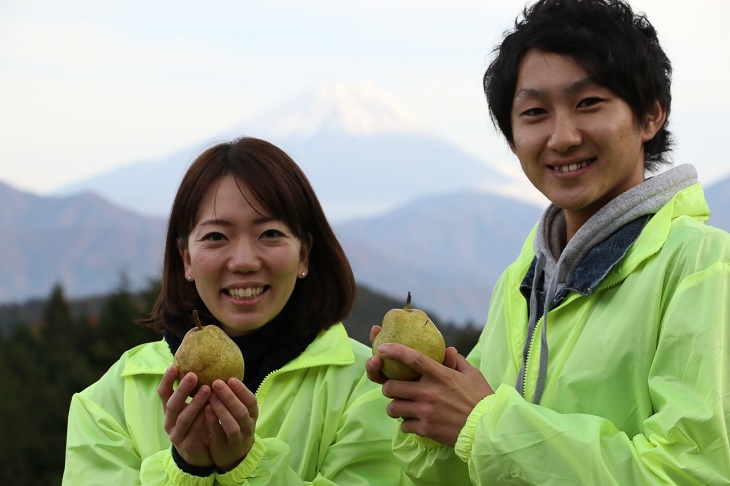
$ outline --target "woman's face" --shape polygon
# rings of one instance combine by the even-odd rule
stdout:
[[[238,183],[233,175],[226,175],[208,189],[197,215],[185,249],[181,250],[186,278],[192,278],[202,300],[230,336],[245,335],[263,326],[280,313],[292,294],[298,278],[302,278],[307,274],[309,248],[294,236],[287,224],[270,216],[245,185]]]

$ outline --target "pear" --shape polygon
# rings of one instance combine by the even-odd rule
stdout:
[[[197,384],[191,395],[195,394],[203,384],[212,385],[214,380],[219,379],[226,381],[232,377],[243,380],[244,370],[244,361],[240,348],[220,327],[213,325],[202,326],[195,309],[192,314],[197,326],[187,332],[174,356],[174,363],[179,369],[178,379],[181,380],[189,372],[194,372],[198,378]]]
[[[384,343],[399,343],[416,350],[442,364],[445,356],[445,342],[442,335],[428,315],[421,310],[412,308],[411,301],[411,294],[409,291],[404,309],[392,309],[385,314],[382,323],[381,330],[373,340],[372,347],[374,355],[380,355],[377,351],[378,346]],[[382,371],[389,379],[404,380],[416,380],[420,378],[420,373],[399,361],[384,357]]]

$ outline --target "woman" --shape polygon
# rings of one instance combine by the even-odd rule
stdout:
[[[278,148],[262,140],[245,138],[208,148],[189,168],[178,190],[170,216],[165,250],[162,290],[148,323],[164,334],[164,340],[139,346],[126,352],[98,382],[73,397],[70,409],[64,484],[227,484],[386,484],[398,482],[399,470],[391,455],[392,422],[384,411],[386,402],[378,387],[363,375],[365,361],[372,354],[367,347],[349,338],[341,322],[354,304],[355,284],[351,268],[305,175],[291,159]],[[196,374],[189,373],[174,387],[179,372],[172,359],[185,333],[195,325],[191,315],[196,309],[203,323],[219,325],[241,348],[247,366],[243,381],[234,378],[203,386],[188,400],[197,382]]]

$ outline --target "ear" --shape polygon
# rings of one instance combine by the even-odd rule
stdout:
[[[308,234],[306,241],[300,241],[300,259],[298,269],[298,275],[300,278],[304,272],[304,276],[308,273],[309,261],[309,257],[313,243],[313,239],[311,234]]]
[[[179,252],[183,261],[184,267],[184,276],[192,275],[191,270],[191,261],[190,254],[186,246],[182,246],[184,245],[179,241],[178,246]]]
[[[663,126],[666,120],[667,114],[666,107],[658,101],[656,101],[651,112],[647,113],[645,122],[641,129],[642,135],[642,141],[645,143],[653,138]]]

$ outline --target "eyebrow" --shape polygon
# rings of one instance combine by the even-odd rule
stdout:
[[[234,224],[230,221],[225,219],[215,218],[204,220],[198,223],[197,226],[231,226]],[[254,225],[260,224],[264,224],[270,222],[279,220],[279,218],[275,218],[270,216],[262,216],[253,220]]]
[[[514,98],[546,98],[548,95],[547,91],[529,87],[527,88],[522,88],[516,92]],[[588,86],[595,85],[597,84],[587,76],[574,82],[562,91],[566,94],[573,94]]]

